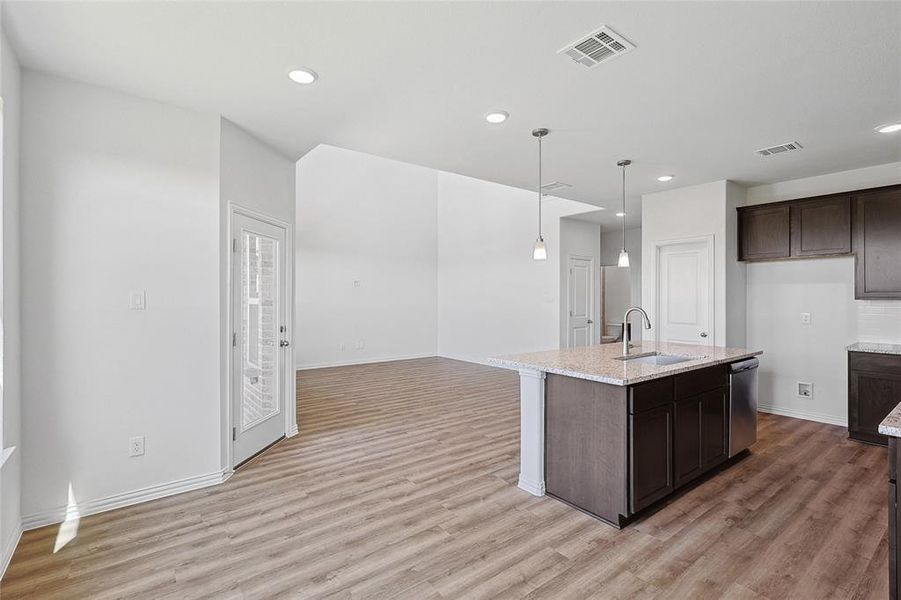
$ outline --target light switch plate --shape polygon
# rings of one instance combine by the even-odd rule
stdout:
[[[146,290],[134,290],[129,292],[129,308],[132,310],[146,310]]]
[[[811,314],[806,312],[802,312],[801,314],[800,312],[800,320],[801,324],[810,324],[811,322]]]

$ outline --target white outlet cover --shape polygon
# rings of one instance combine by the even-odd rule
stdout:
[[[797,394],[799,397],[808,398],[808,399],[813,398],[813,384],[805,382],[797,382]]]
[[[146,290],[134,290],[129,292],[129,308],[132,310],[146,310]]]
[[[806,312],[802,312],[801,314],[800,312],[800,322],[803,324],[810,324],[811,322],[811,314]]]
[[[144,455],[145,451],[145,436],[136,436],[129,439],[129,456],[133,457],[140,456]]]

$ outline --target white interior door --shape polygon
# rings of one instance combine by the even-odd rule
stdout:
[[[590,346],[592,342],[593,326],[592,313],[594,301],[593,296],[593,260],[579,257],[569,257],[568,284],[568,333],[567,337],[568,347]]]
[[[713,344],[713,313],[712,240],[701,240],[674,243],[658,246],[657,341],[693,344]]]
[[[288,342],[286,323],[286,229],[235,212],[232,218],[232,274],[233,354],[232,411],[233,465],[238,465],[285,435],[286,390],[284,385],[286,364],[284,349]]]

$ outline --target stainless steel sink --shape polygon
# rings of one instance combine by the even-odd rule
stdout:
[[[654,352],[617,357],[617,360],[632,362],[642,364],[656,365],[660,366],[676,364],[702,358],[704,358],[699,356],[691,356],[671,355]]]

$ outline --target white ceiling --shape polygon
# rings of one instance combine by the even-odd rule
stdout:
[[[323,142],[527,189],[536,185],[536,146],[530,130],[541,125],[552,130],[545,143],[545,181],[558,180],[574,185],[557,195],[606,207],[604,220],[613,225],[620,192],[619,158],[632,158],[629,174],[630,220],[638,216],[638,194],[725,178],[750,184],[765,183],[901,160],[901,135],[879,135],[872,130],[877,124],[901,120],[901,3],[897,2],[578,2],[377,3],[5,2],[4,23],[25,66],[196,109],[219,112],[295,159]],[[589,71],[556,53],[558,49],[605,23],[638,46],[634,51]],[[758,148],[796,140],[806,147],[801,152],[760,159],[753,151]],[[317,70],[320,81],[302,88],[287,79],[286,71],[301,64]],[[484,123],[483,114],[492,109],[508,110],[511,119],[499,126]],[[670,173],[677,177],[667,185],[656,181],[656,176]]]

